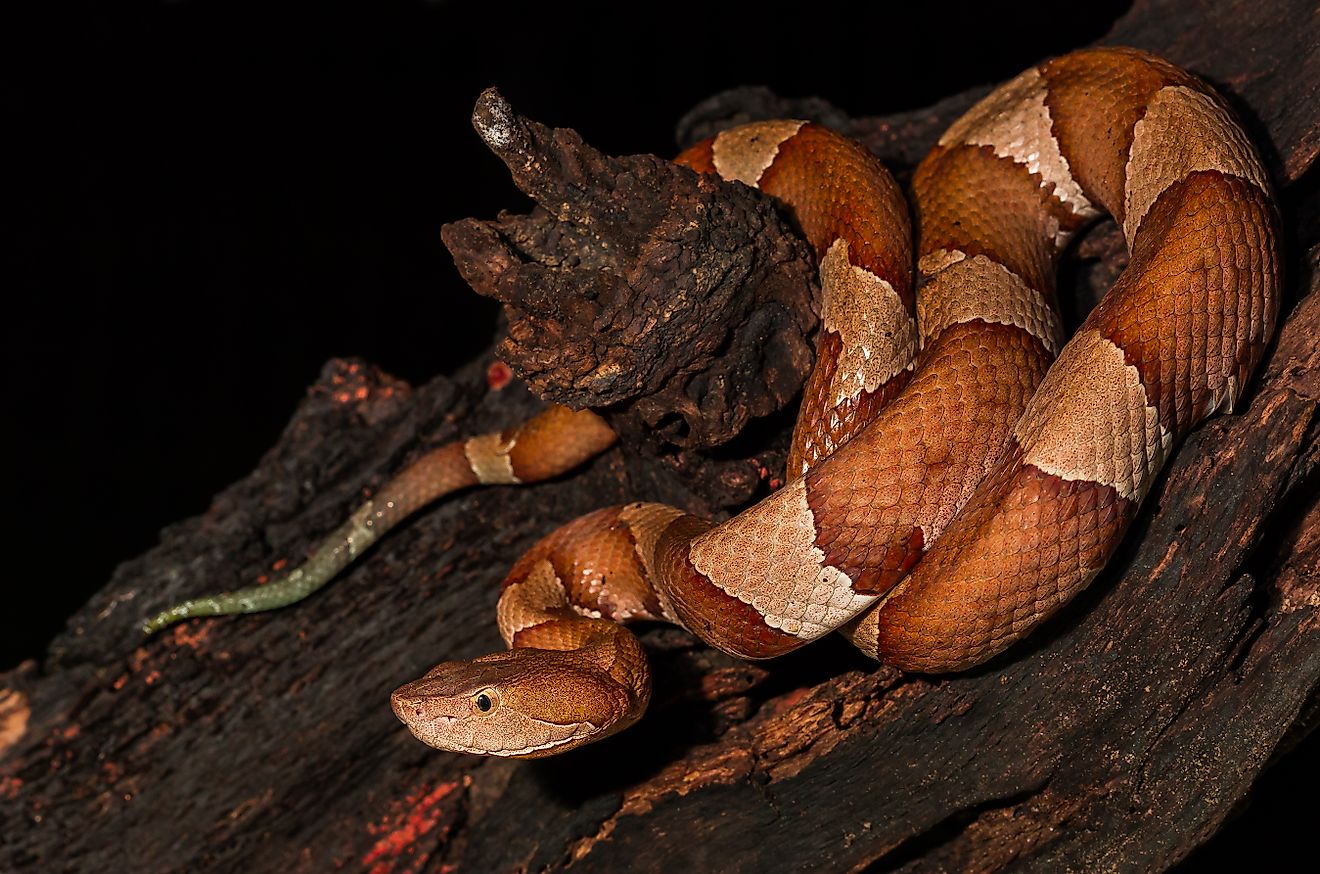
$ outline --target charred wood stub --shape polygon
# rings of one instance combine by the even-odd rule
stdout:
[[[612,158],[595,151],[572,130],[549,128],[518,116],[493,88],[479,97],[472,122],[484,141],[509,167],[516,185],[541,205],[529,215],[501,215],[496,221],[464,220],[446,226],[441,234],[463,276],[476,291],[504,303],[511,327],[498,352],[539,395],[575,408],[601,408],[619,432],[633,436],[648,432],[661,442],[684,448],[710,447],[730,441],[750,419],[782,409],[794,398],[813,362],[809,338],[818,320],[813,308],[814,267],[810,251],[768,198],[749,187],[698,174],[651,155]]]

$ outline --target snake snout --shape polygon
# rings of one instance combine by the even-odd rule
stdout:
[[[396,716],[407,725],[414,726],[424,721],[440,725],[449,725],[467,713],[466,697],[456,697],[447,684],[428,674],[427,676],[399,687],[391,694],[391,706]]]

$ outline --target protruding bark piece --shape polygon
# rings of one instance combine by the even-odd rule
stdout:
[[[480,95],[472,122],[486,144],[507,164],[516,184],[542,206],[528,216],[504,215],[494,222],[467,219],[444,227],[443,237],[463,275],[476,291],[505,303],[511,327],[498,352],[539,395],[569,406],[603,408],[615,428],[683,447],[709,447],[730,441],[750,419],[781,410],[796,394],[812,364],[809,336],[817,321],[813,308],[814,268],[809,250],[765,196],[750,188],[693,172],[651,155],[610,158],[589,147],[572,130],[552,130],[517,115],[493,88]]]

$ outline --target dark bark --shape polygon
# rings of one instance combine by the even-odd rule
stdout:
[[[1290,242],[1285,322],[1242,411],[1195,431],[1162,477],[1120,553],[1095,585],[1027,641],[973,672],[938,679],[875,667],[833,639],[777,662],[748,666],[714,653],[673,628],[647,631],[658,687],[651,714],[634,730],[560,758],[527,764],[437,754],[412,740],[387,709],[388,691],[441,659],[471,657],[500,646],[492,615],[499,579],[515,557],[552,526],[604,504],[646,497],[713,514],[754,493],[783,438],[786,416],[759,423],[724,452],[725,478],[694,478],[695,450],[660,456],[617,448],[572,476],[534,487],[474,491],[440,503],[394,533],[329,588],[299,607],[270,615],[191,622],[146,643],[135,632],[139,618],[176,597],[248,581],[300,556],[407,459],[442,441],[519,421],[538,405],[521,388],[487,389],[484,360],[415,390],[361,363],[331,362],[275,447],[250,476],[218,495],[208,513],[166,529],[159,547],[124,565],[54,643],[40,668],[30,663],[0,679],[0,868],[42,870],[415,870],[574,867],[590,870],[852,868],[931,870],[1165,868],[1205,841],[1247,797],[1257,773],[1314,725],[1320,690],[1320,510],[1316,506],[1320,387],[1317,182],[1313,164],[1320,141],[1314,23],[1308,4],[1208,3],[1188,13],[1180,3],[1139,3],[1106,40],[1154,49],[1216,81],[1245,115],[1277,178]],[[903,171],[976,95],[969,93],[903,116],[849,121],[823,103],[804,108],[851,130]],[[1110,230],[1098,228],[1062,285],[1076,312],[1123,260]],[[732,117],[782,113],[772,94],[741,92],[715,98],[684,124],[689,139]],[[506,245],[519,227],[518,251],[553,252],[551,213],[482,226]],[[670,191],[665,210],[691,202],[694,181],[639,158],[651,190]],[[703,408],[697,386],[695,421],[728,429],[728,406]],[[681,365],[672,368],[674,398],[695,386]],[[635,243],[674,215],[636,226]],[[634,440],[646,415],[622,424]]]
[[[499,95],[490,90],[479,98],[473,121],[478,132],[509,167],[518,186],[542,206],[529,216],[502,215],[495,223],[469,219],[446,226],[442,235],[462,274],[475,291],[503,302],[511,324],[499,352],[540,396],[577,408],[600,408],[619,431],[680,447],[710,447],[729,442],[752,419],[783,408],[799,389],[812,363],[809,337],[818,319],[811,306],[814,267],[809,248],[789,227],[770,201],[748,188],[697,173],[651,155],[610,158],[587,146],[574,131],[552,130],[517,116]]]

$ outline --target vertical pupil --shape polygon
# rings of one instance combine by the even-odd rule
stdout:
[[[484,712],[491,710],[491,701],[488,695],[482,693],[477,697],[476,702],[479,709]]]

